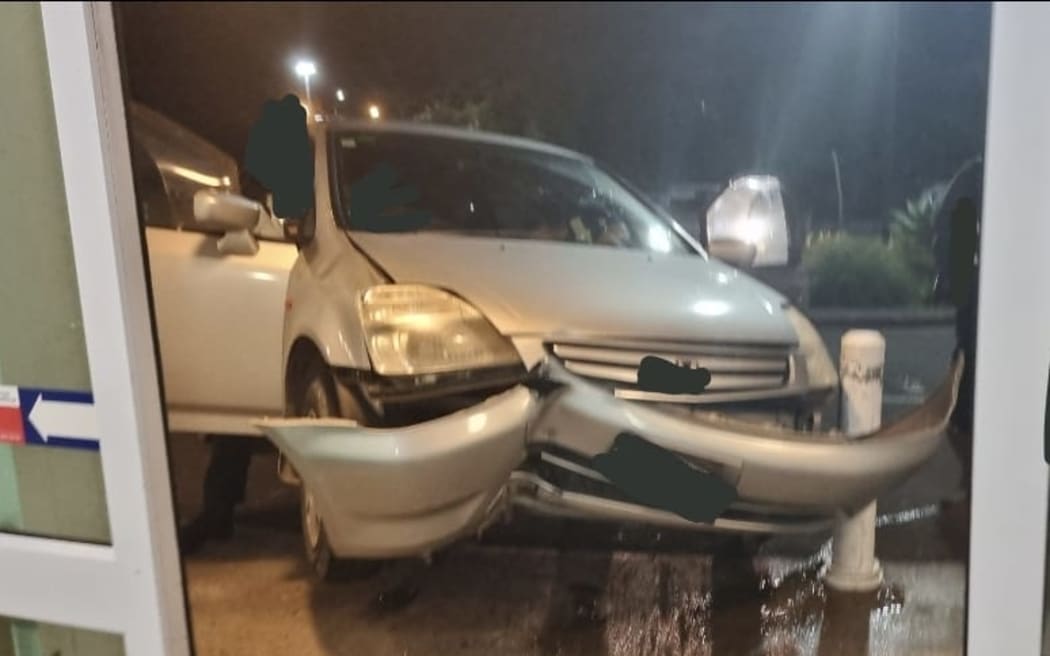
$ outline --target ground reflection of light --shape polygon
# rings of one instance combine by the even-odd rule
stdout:
[[[730,306],[727,302],[719,300],[702,300],[696,302],[692,307],[693,311],[698,314],[705,316],[719,316],[727,314],[730,310]]]

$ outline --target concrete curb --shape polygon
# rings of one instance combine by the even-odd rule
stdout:
[[[955,309],[949,306],[926,308],[907,307],[889,308],[813,308],[805,310],[809,316],[817,325],[847,325],[853,327],[888,326],[902,325],[907,326],[939,325],[952,324],[955,318]]]

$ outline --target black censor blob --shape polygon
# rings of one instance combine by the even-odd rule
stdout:
[[[717,476],[694,467],[675,454],[629,432],[624,432],[618,434],[609,450],[593,457],[592,466],[634,501],[643,505],[672,512],[690,521],[711,524],[737,497],[735,488]]]
[[[709,370],[702,367],[692,368],[676,364],[662,358],[654,356],[647,356],[642,359],[637,372],[637,385],[641,390],[669,394],[696,394],[702,392],[711,381],[711,374]]]
[[[273,210],[278,217],[297,219],[302,218],[313,206],[314,165],[311,145],[307,129],[307,115],[298,98],[290,93],[278,101],[268,100],[263,106],[261,115],[251,129],[244,157],[246,171],[273,194]]]
[[[409,232],[419,230],[430,224],[432,219],[430,214],[421,210],[413,209],[409,206],[419,200],[419,192],[416,187],[401,183],[397,171],[388,163],[381,163],[366,175],[354,181],[349,190],[349,219],[352,229],[373,232]]]

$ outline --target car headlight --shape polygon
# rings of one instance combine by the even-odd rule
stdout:
[[[365,291],[360,300],[361,314],[367,347],[375,371],[382,375],[417,375],[512,365],[520,362],[519,355],[511,342],[499,333],[479,311],[463,300],[443,290],[422,285],[376,285]]]
[[[838,375],[837,370],[829,355],[821,336],[808,318],[795,308],[790,306],[785,309],[786,314],[794,329],[799,341],[799,352],[805,362],[809,386],[817,388],[833,387],[838,385]]]

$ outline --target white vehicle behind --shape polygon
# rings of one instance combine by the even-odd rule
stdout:
[[[297,256],[296,246],[285,239],[280,223],[268,214],[255,212],[241,230],[233,233],[194,217],[194,194],[204,188],[239,193],[239,171],[234,159],[194,133],[142,105],[131,104],[128,116],[140,215],[144,221],[169,429],[173,433],[259,435],[258,417],[284,415],[284,398],[281,352],[284,301],[289,272]]]

